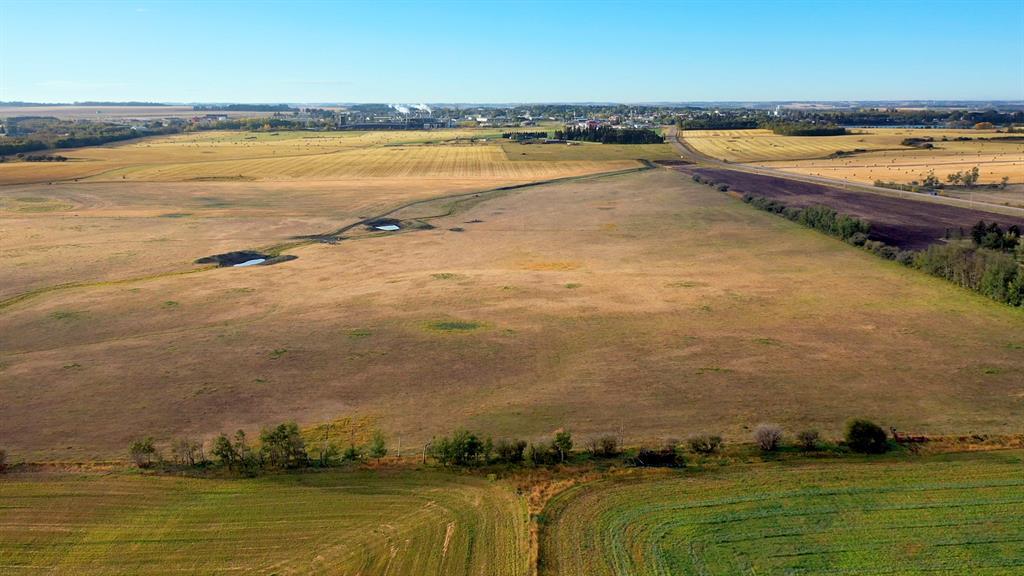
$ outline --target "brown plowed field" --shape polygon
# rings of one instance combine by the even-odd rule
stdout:
[[[728,184],[731,191],[773,198],[789,206],[802,207],[813,205],[825,205],[840,213],[858,217],[871,222],[871,238],[904,249],[922,249],[944,238],[947,230],[962,228],[966,231],[980,220],[995,221],[1004,227],[1015,224],[1024,228],[1024,218],[941,204],[845,190],[827,185],[792,180],[785,178],[721,169],[706,169],[680,168],[684,172],[703,176],[716,182]]]

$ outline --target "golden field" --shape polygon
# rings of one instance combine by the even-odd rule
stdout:
[[[993,131],[887,128],[855,129],[849,135],[810,137],[776,135],[769,130],[728,130],[684,131],[682,135],[688,144],[706,155],[731,162],[746,163],[797,173],[868,183],[878,180],[908,183],[921,180],[931,169],[944,182],[947,174],[979,167],[980,183],[997,183],[1006,175],[1014,185],[1024,183],[1024,141],[991,140],[1005,135]],[[934,137],[934,149],[922,149],[900,145],[905,138]],[[838,151],[852,152],[859,149],[864,151],[848,156],[828,158]],[[955,141],[960,137],[973,138],[969,141]]]

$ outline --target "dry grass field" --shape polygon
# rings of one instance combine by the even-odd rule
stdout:
[[[562,576],[649,575],[817,574],[974,575],[1018,575],[1024,567],[1023,546],[1024,478],[1021,474],[1022,453],[1018,451],[951,455],[904,460],[732,466],[695,475],[674,473],[646,474],[578,486],[556,497],[545,511],[544,537],[541,541],[541,573]]]
[[[852,129],[853,134],[842,136],[806,137],[774,135],[770,130],[729,130],[685,131],[682,137],[699,151],[712,157],[732,162],[749,163],[792,172],[867,183],[878,179],[903,183],[920,180],[932,169],[943,182],[947,174],[979,167],[980,183],[998,183],[1004,175],[1014,183],[1024,183],[1024,141],[992,140],[1005,135],[992,131],[884,128]],[[912,138],[930,137],[935,139],[933,149],[923,149],[901,146],[901,140]],[[835,158],[828,157],[840,150],[850,152],[858,148],[866,152]],[[959,137],[969,137],[971,141],[955,141]]]
[[[509,160],[492,133],[481,129],[395,132],[279,133],[207,132],[148,139],[118,145],[60,151],[72,160],[61,163],[9,162],[0,165],[0,231],[4,261],[0,298],[71,282],[108,281],[188,269],[196,258],[231,250],[250,249],[287,242],[291,237],[325,232],[413,200],[638,166],[619,146],[592,159],[582,157],[525,162]]]
[[[659,169],[636,174],[520,189],[466,207],[452,216],[430,220],[436,228],[311,245],[294,250],[299,259],[276,266],[217,270],[51,292],[1,309],[0,376],[0,439],[15,457],[56,460],[121,456],[131,438],[152,433],[162,442],[181,434],[200,436],[294,419],[304,426],[348,416],[372,416],[389,435],[410,445],[462,425],[496,436],[545,436],[564,425],[581,438],[619,430],[630,443],[709,430],[745,440],[757,422],[776,421],[791,429],[816,427],[833,436],[849,416],[865,416],[911,431],[942,433],[1019,431],[1024,402],[1024,314],[749,207],[675,172]],[[115,185],[78,183],[119,211]],[[227,227],[215,242],[228,247],[235,229],[248,235],[242,246],[257,242],[260,229]],[[24,270],[58,270],[67,263],[37,254]],[[165,183],[205,198],[223,184]],[[229,183],[252,203],[264,198],[258,183]],[[176,210],[148,194],[153,213]],[[158,264],[161,251],[135,247]],[[332,220],[312,202],[303,209]],[[273,200],[283,206],[300,202],[285,195]],[[54,226],[75,226],[70,214]],[[325,187],[322,202],[334,201]]]
[[[0,483],[0,574],[109,574],[374,574],[407,575],[524,576],[527,568],[527,516],[524,501],[502,486],[476,478],[414,472],[329,472],[247,479],[208,479],[96,474],[47,473],[14,475]]]

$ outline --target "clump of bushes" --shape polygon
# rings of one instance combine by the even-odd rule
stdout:
[[[154,463],[159,460],[159,454],[156,448],[152,436],[146,438],[137,440],[132,442],[129,448],[129,455],[133,462],[140,468],[148,468]]]
[[[889,447],[886,433],[882,428],[870,420],[862,419],[854,419],[847,424],[845,436],[846,444],[852,451],[867,454],[878,454],[886,452]]]
[[[684,467],[686,463],[684,455],[679,451],[677,443],[673,441],[669,441],[665,445],[658,449],[646,448],[642,448],[633,460],[637,466],[646,467],[664,467],[675,468]]]
[[[597,458],[610,458],[618,456],[620,453],[616,437],[611,435],[606,435],[590,441],[589,448],[591,455]]]
[[[699,434],[689,438],[687,443],[691,451],[698,454],[708,455],[716,453],[721,449],[723,443],[721,437],[717,435],[705,434]]]
[[[753,435],[755,443],[760,450],[767,452],[776,451],[781,445],[783,434],[781,427],[773,424],[761,424],[755,430]]]
[[[803,451],[808,452],[816,450],[819,448],[821,441],[819,432],[817,430],[812,429],[801,431],[797,436],[797,446]]]
[[[0,473],[4,473],[7,468],[7,453],[4,449],[0,449]]]

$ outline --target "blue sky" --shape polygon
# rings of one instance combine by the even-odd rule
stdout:
[[[336,2],[26,2],[0,0],[0,100],[48,101],[127,100],[190,102],[405,102],[698,101],[928,99],[1024,99],[1024,1],[840,2],[727,1],[723,2]]]

